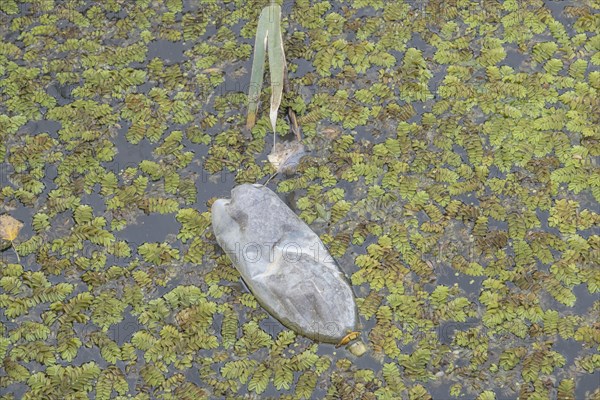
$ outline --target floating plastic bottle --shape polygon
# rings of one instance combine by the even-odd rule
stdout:
[[[300,334],[320,342],[344,344],[357,335],[358,323],[357,307],[352,289],[346,278],[317,235],[271,190],[259,184],[244,184],[233,188],[230,199],[219,199],[212,205],[212,226],[218,243],[228,255],[245,282],[262,307],[285,326]],[[358,353],[364,353],[364,346],[354,345],[352,349],[359,348]]]

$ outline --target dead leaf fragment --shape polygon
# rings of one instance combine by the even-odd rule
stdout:
[[[294,141],[290,142],[276,143],[267,158],[272,165],[276,168],[278,172],[293,171],[297,166],[300,160],[306,153],[304,147],[300,142]]]
[[[13,241],[18,235],[22,227],[23,227],[23,223],[8,215],[2,215],[0,218],[0,238],[7,240]]]

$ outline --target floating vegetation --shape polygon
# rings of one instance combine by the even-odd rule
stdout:
[[[361,1],[230,2],[136,1],[76,2],[0,0],[0,214],[22,220],[2,233],[0,268],[0,396],[3,400],[48,398],[187,399],[257,397],[349,399],[510,398],[598,399],[600,283],[600,113],[600,9],[597,2],[489,1]],[[264,51],[253,59],[265,61],[264,36],[269,56],[286,51],[286,64],[268,67],[273,84],[287,66],[289,86],[277,106],[296,112],[306,153],[294,176],[279,175],[268,184],[319,236],[353,284],[367,352],[359,362],[346,350],[298,336],[271,319],[241,283],[239,274],[218,246],[210,227],[212,202],[243,182],[265,182],[274,170],[265,159],[267,133],[288,134],[292,123],[259,114],[251,131],[245,130],[248,83],[264,76],[249,71],[253,49]],[[256,116],[259,102],[277,94],[273,88],[262,91],[260,82],[253,97]],[[258,46],[254,46],[261,17],[281,38],[264,29]]]

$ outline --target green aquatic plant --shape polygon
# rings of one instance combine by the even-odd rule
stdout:
[[[166,243],[145,243],[138,247],[138,252],[146,262],[153,264],[161,265],[169,263],[174,259],[179,259],[179,253],[177,249],[174,249]]]
[[[339,351],[296,337],[289,329],[273,334],[267,314],[239,284],[239,275],[215,245],[202,193],[236,182],[254,182],[271,173],[271,166],[254,159],[265,150],[264,139],[273,128],[269,117],[258,118],[248,138],[242,133],[246,118],[238,112],[248,98],[231,84],[244,73],[260,13],[267,0],[231,10],[223,1],[204,2],[190,9],[178,0],[156,5],[146,0],[135,2],[106,1],[82,11],[78,2],[33,1],[25,14],[11,0],[0,5],[7,32],[0,47],[0,95],[5,106],[0,112],[0,159],[3,163],[0,202],[9,215],[25,205],[31,233],[14,245],[22,261],[39,265],[35,272],[4,259],[0,264],[0,305],[7,320],[0,324],[0,356],[6,373],[0,379],[4,397],[19,397],[178,398],[240,397],[240,393],[288,399],[321,395],[326,398],[431,398],[441,384],[453,398],[574,398],[586,376],[598,370],[598,329],[593,323],[599,304],[587,299],[600,291],[597,263],[600,184],[596,157],[600,152],[598,137],[599,43],[596,4],[568,5],[558,14],[538,0],[470,3],[351,2],[344,7],[334,2],[296,0],[281,23],[291,34],[283,39],[293,91],[282,97],[280,106],[295,110],[308,148],[315,153],[294,177],[279,177],[275,187],[306,221],[310,221],[353,282],[373,359],[368,372]],[[131,243],[129,235],[141,214],[177,220],[163,243]],[[243,358],[255,369],[240,379],[234,365]],[[151,55],[162,46],[171,46],[177,56],[169,60]],[[580,344],[572,357],[566,357],[557,339]],[[72,366],[83,353],[97,355],[93,365]],[[202,390],[188,379],[190,369],[202,380]],[[117,341],[112,334],[124,327],[132,330]],[[275,130],[282,135],[290,128],[281,120]],[[132,165],[116,165],[134,154]],[[135,395],[126,384],[136,378]],[[30,366],[41,361],[42,373]]]
[[[128,391],[128,384],[125,376],[121,370],[113,365],[103,370],[98,378],[95,389],[97,399],[107,400],[110,399],[113,390],[119,395],[124,396]]]

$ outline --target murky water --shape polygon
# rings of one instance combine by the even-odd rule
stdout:
[[[185,231],[202,222],[213,198],[227,197],[236,183],[266,180],[272,173],[265,160],[273,141],[267,122],[268,90],[264,89],[258,125],[252,132],[245,131],[245,95],[249,83],[253,27],[263,3],[225,2],[108,3],[8,2],[0,5],[0,136],[5,154],[0,167],[0,211],[25,223],[16,241],[24,272],[13,272],[16,259],[12,247],[3,252],[0,265],[1,395],[3,399],[74,398],[283,398],[470,398],[495,399],[528,398],[597,398],[600,389],[598,289],[599,207],[592,176],[598,173],[598,90],[597,39],[598,5],[567,1],[507,2],[498,11],[491,2],[468,12],[450,2],[441,14],[435,2],[283,2],[286,51],[304,56],[288,58],[292,88],[283,105],[297,107],[309,154],[295,175],[274,177],[268,184],[333,247],[342,246],[339,265],[353,282],[361,310],[362,338],[372,349],[359,359],[344,349],[298,337],[277,353],[273,342],[286,330],[256,304],[215,242],[209,226],[186,237]],[[526,123],[531,135],[506,134],[504,144],[534,152],[537,119],[547,107],[573,112],[556,131],[566,133],[568,143],[561,148],[559,136],[551,152],[533,157],[539,167],[522,162],[518,155],[507,165],[484,124],[505,110],[480,111],[489,93],[498,93],[495,101],[524,111],[521,116],[505,113],[507,127]],[[502,83],[519,82],[534,105],[539,92],[555,85],[558,95],[583,96],[573,103],[546,92],[547,105],[528,111],[521,97],[489,84],[493,66],[507,66]],[[548,207],[528,204],[536,187],[545,188],[571,160],[581,160],[573,174],[584,168],[591,183],[557,183]],[[333,188],[344,189],[341,198],[352,207],[337,220],[316,220],[315,203],[331,212],[339,200],[329,201]],[[495,64],[478,59],[486,28],[490,37],[501,39],[505,55]],[[434,97],[425,101],[399,100],[427,72],[426,86]],[[471,190],[449,195],[448,190],[476,175],[479,167],[488,175]],[[510,39],[510,19],[520,13],[528,24],[519,43]],[[419,49],[423,66],[406,73],[406,49]],[[62,283],[72,284],[72,291],[35,300],[43,288],[55,288]],[[509,213],[520,213],[525,229],[490,208],[494,200]],[[97,220],[76,223],[79,205],[90,205]],[[384,35],[389,30],[409,29],[411,38],[398,44]],[[144,82],[112,75],[128,68],[145,72]],[[42,168],[44,188],[36,194],[26,181]],[[559,268],[578,267],[564,276],[551,267],[579,251],[582,255]],[[548,56],[534,54],[540,42],[558,42],[557,50]],[[374,47],[364,50],[370,66],[357,73],[361,58],[351,58],[367,42]],[[382,157],[375,149],[390,139],[399,141],[399,154],[389,150]],[[573,223],[560,209],[563,199],[577,204]],[[506,314],[494,323],[489,297],[495,298]],[[442,286],[451,290],[443,304],[435,305],[434,292]],[[547,73],[549,59],[560,59],[564,66],[555,74]],[[294,373],[288,385],[275,379],[283,367]],[[407,118],[389,104],[411,105],[415,112]],[[380,66],[378,50],[395,58],[395,65]],[[482,142],[481,158],[467,145],[473,136]],[[587,63],[582,76],[569,68],[577,59]],[[223,332],[232,315],[237,317],[232,338]],[[357,258],[369,254],[375,266],[357,266]],[[201,288],[202,296],[176,293],[185,287]],[[132,44],[143,47],[143,53],[118,54]],[[459,61],[437,62],[443,48]],[[182,130],[182,140],[167,146],[167,136]],[[55,141],[45,147],[34,142],[45,133]],[[76,113],[48,119],[61,106],[66,115],[71,104]],[[385,176],[396,168],[399,184],[385,182]],[[185,209],[197,210],[193,224],[185,223]],[[175,211],[161,211],[164,199],[175,201]],[[38,228],[37,214],[48,215],[49,226]],[[93,241],[102,234],[114,237],[107,246]],[[486,218],[484,234],[476,233],[477,218]],[[543,72],[555,77],[543,84],[533,78]],[[41,244],[29,252],[25,241],[37,237]],[[131,253],[115,255],[119,241],[129,247]],[[515,187],[500,193],[494,179]],[[105,119],[99,105],[107,105],[114,121]],[[526,349],[511,365],[510,350]],[[352,136],[352,144],[342,149],[340,136]],[[333,126],[341,131],[329,138],[322,130]],[[242,360],[251,360],[251,367],[229,368]],[[553,311],[560,315],[557,328],[550,328]],[[575,296],[574,305],[565,305],[565,291]],[[373,293],[379,297],[375,306],[364,306]],[[389,206],[376,191],[396,198]],[[373,89],[377,83],[389,88],[392,95]],[[460,86],[456,95],[447,95],[452,82]],[[564,289],[559,296],[547,289],[551,284]],[[154,255],[147,244],[166,245]],[[555,38],[560,23],[568,39]],[[482,128],[452,132],[456,125]],[[590,130],[579,132],[586,120],[593,121]],[[546,253],[534,246],[547,249],[553,261],[543,262]],[[415,125],[405,134],[400,121]],[[263,380],[256,371],[263,367],[269,376]],[[472,55],[464,59],[452,44]],[[353,119],[367,110],[366,122]],[[506,232],[506,243],[492,240]],[[27,304],[20,312],[13,307],[21,301]],[[535,241],[544,234],[551,243]],[[528,257],[522,243],[536,254]],[[451,308],[465,298],[465,307]],[[475,105],[458,107],[466,99]],[[89,293],[89,302],[76,298]],[[406,180],[415,179],[414,191]]]

